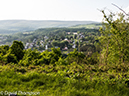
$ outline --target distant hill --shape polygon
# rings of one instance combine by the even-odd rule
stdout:
[[[18,32],[22,32],[31,31],[35,30],[39,28],[48,28],[57,27],[55,28],[62,27],[70,27],[72,26],[86,24],[96,23],[98,22],[90,21],[62,21],[46,20],[0,20],[0,34],[10,34]]]
[[[81,24],[69,27],[72,28],[83,28],[94,29],[98,29],[103,26],[102,25],[101,23],[92,23],[94,24],[90,23],[92,24]]]

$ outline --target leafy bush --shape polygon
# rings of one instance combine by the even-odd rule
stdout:
[[[3,56],[3,60],[7,63],[13,62],[11,63],[17,63],[18,61],[17,62],[17,58],[14,54],[8,53],[7,54]]]
[[[66,59],[69,63],[73,62],[80,63],[82,62],[85,56],[83,53],[77,51],[77,49],[74,49],[74,51],[69,53]]]

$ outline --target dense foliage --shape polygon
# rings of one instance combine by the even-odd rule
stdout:
[[[96,39],[90,39],[96,42],[90,41],[94,44],[84,44],[84,42],[81,42],[81,39],[78,40],[78,48],[76,48],[72,51],[68,52],[68,54],[64,54],[59,47],[55,49],[56,44],[62,46],[65,44],[66,47],[70,44],[64,41],[58,42],[63,36],[60,38],[61,34],[65,34],[66,32],[59,33],[62,28],[55,31],[56,34],[48,33],[55,39],[52,43],[51,49],[46,50],[42,52],[38,51],[38,49],[24,49],[24,44],[20,41],[13,41],[13,44],[10,46],[6,45],[0,46],[0,78],[1,76],[0,85],[0,95],[6,95],[7,91],[10,92],[17,92],[17,94],[21,95],[20,91],[24,92],[38,92],[38,95],[43,96],[128,96],[129,92],[129,64],[128,59],[129,61],[128,44],[128,32],[129,24],[127,19],[125,19],[123,14],[118,15],[118,19],[113,20],[113,13],[109,17],[102,11],[104,15],[106,23],[105,22],[102,28],[100,29],[101,33],[100,37]],[[52,30],[50,29],[39,29],[38,31],[39,33],[44,30]],[[72,35],[66,35],[68,39]],[[74,36],[75,40],[79,37]],[[85,52],[81,51],[85,49],[87,50]],[[75,32],[71,28],[72,32]],[[26,93],[27,96],[30,93]],[[92,54],[89,53],[92,51]],[[70,31],[70,30],[66,29],[66,30]],[[78,34],[82,32],[78,32]],[[85,54],[83,53],[88,52]],[[33,95],[35,94],[30,94]]]
[[[122,14],[118,14],[118,18],[114,21],[113,19],[117,16],[116,15],[112,13],[108,18],[105,13],[103,12],[105,11],[102,11],[104,15],[105,19],[105,21],[108,23],[104,25],[104,27],[99,30],[103,33],[102,34],[99,38],[100,38],[100,40],[102,47],[103,50],[102,51],[104,58],[103,57],[104,62],[102,63],[110,64],[114,63],[116,64],[120,63],[118,64],[125,63],[127,61],[129,61],[129,50],[128,52],[129,46],[129,26],[128,19],[125,19],[125,16]]]

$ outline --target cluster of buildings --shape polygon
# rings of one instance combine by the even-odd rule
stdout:
[[[35,37],[32,43],[28,43],[28,41],[25,46],[25,49],[30,49],[28,48],[32,49],[34,47],[38,47],[40,46],[36,44],[37,40]],[[45,45],[43,43],[45,42],[42,40],[40,40],[40,44],[43,46]],[[46,44],[45,47],[46,51],[48,48],[48,44]],[[44,38],[45,40],[49,38],[47,37],[46,35]]]
[[[26,43],[25,48],[26,49],[32,48],[31,49],[34,47],[38,47],[40,46],[36,44],[37,40],[36,38],[35,38],[32,43]],[[48,48],[48,42],[45,46],[44,44],[45,42],[44,41],[50,38],[47,36],[46,37],[45,35],[44,40],[40,40],[40,45],[45,47],[45,50],[49,49]],[[84,38],[85,36],[83,34],[79,33],[73,33],[71,34],[78,35],[77,36],[78,40]],[[65,37],[64,41],[69,41],[67,42],[72,43],[73,47],[72,45],[72,48],[76,48],[77,47],[75,43],[75,39],[74,42],[71,42],[71,40],[69,40],[66,38]],[[61,50],[68,50],[68,46],[64,46],[66,47]],[[72,33],[70,32],[69,32],[66,34],[70,34]],[[58,46],[55,46],[55,48],[58,48]],[[50,43],[51,43],[51,42],[50,41]]]

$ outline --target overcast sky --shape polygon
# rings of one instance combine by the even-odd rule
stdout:
[[[123,9],[125,10],[125,9],[129,11],[129,0],[0,0],[0,20],[20,19],[29,20],[63,20],[68,21],[66,20],[75,21],[73,20],[80,21],[85,21],[89,20],[96,21],[100,21],[101,23],[103,16],[102,18],[102,13],[96,9],[102,9],[106,8],[114,12],[119,11],[119,9],[113,6],[111,3],[113,3],[117,5]]]

